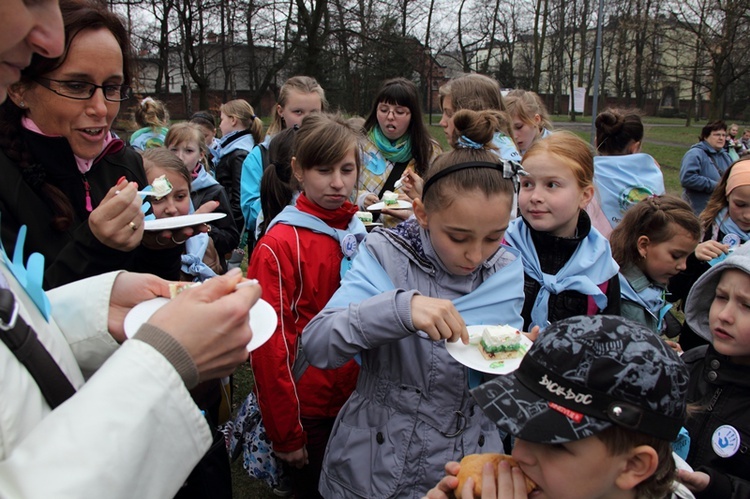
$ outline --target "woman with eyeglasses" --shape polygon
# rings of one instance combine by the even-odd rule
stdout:
[[[144,231],[144,216],[140,197],[134,193],[148,184],[140,155],[112,134],[111,128],[122,102],[130,98],[133,63],[127,31],[118,16],[92,3],[71,1],[64,4],[65,49],[61,56],[50,58],[36,55],[29,66],[22,71],[20,81],[9,88],[9,98],[0,108],[0,196],[2,241],[8,253],[12,252],[21,226],[28,226],[24,253],[39,252],[45,256],[45,288],[49,289],[82,278],[118,269],[153,273],[168,279],[179,279],[181,245],[198,227],[156,233]]]
[[[433,160],[442,152],[439,145],[431,137],[424,123],[417,89],[414,83],[403,78],[396,78],[384,82],[373,102],[373,106],[364,124],[368,140],[365,146],[363,168],[360,174],[357,189],[357,203],[361,209],[366,209],[371,205],[379,202],[387,190],[398,194],[400,200],[409,201],[409,197],[396,184],[408,169],[420,176],[424,176]],[[413,211],[406,209],[385,209],[381,211],[380,221],[387,226],[392,226],[409,217]]]
[[[683,198],[690,204],[697,216],[702,212],[722,176],[732,162],[731,158],[724,148],[727,135],[727,127],[724,121],[718,120],[709,123],[702,128],[698,143],[693,145],[683,157],[680,170],[680,182],[683,188]]]

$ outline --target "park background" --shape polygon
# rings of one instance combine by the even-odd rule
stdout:
[[[314,76],[326,91],[331,107],[352,114],[365,114],[381,81],[398,75],[412,79],[421,90],[424,109],[439,113],[437,89],[454,75],[473,71],[494,76],[504,88],[524,88],[541,94],[552,114],[569,114],[569,96],[581,88],[586,97],[585,114],[591,113],[597,28],[602,27],[598,110],[611,105],[640,108],[651,116],[680,117],[686,124],[718,118],[750,121],[750,0],[623,0],[615,3],[593,0],[293,0],[107,0],[110,5],[127,18],[140,68],[138,96],[152,95],[167,102],[174,118],[182,119],[199,109],[217,110],[220,104],[237,97],[247,99],[262,117],[270,114],[280,85],[293,74]]]

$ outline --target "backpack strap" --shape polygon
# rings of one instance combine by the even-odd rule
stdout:
[[[12,292],[8,289],[2,288],[0,292],[0,338],[32,375],[49,406],[53,409],[71,397],[76,391],[67,377],[38,338],[36,333],[18,314],[19,307]]]

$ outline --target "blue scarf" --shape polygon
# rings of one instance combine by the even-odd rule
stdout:
[[[734,234],[738,236],[743,243],[750,239],[750,235],[739,227],[729,215],[727,207],[724,207],[717,215],[715,219],[720,231],[726,235],[730,234]]]
[[[202,282],[209,278],[214,277],[217,275],[214,271],[203,262],[203,258],[208,247],[210,236],[206,233],[200,233],[193,236],[189,237],[185,243],[185,248],[184,252],[181,256],[181,270],[186,274],[193,276],[193,282]],[[190,199],[189,215],[195,212],[194,205]],[[191,184],[191,189],[196,184]]]
[[[314,232],[327,235],[339,242],[344,256],[341,261],[340,274],[342,279],[347,272],[352,266],[352,260],[357,256],[359,243],[364,239],[367,233],[363,224],[358,217],[353,216],[350,221],[346,230],[337,229],[328,225],[318,217],[301,211],[295,206],[287,206],[269,224],[267,232],[277,223],[298,227],[306,228]]]
[[[217,166],[221,159],[223,157],[237,149],[241,149],[247,151],[248,153],[254,148],[254,140],[251,133],[247,133],[241,137],[233,138],[238,134],[246,130],[237,130],[230,133],[221,138],[217,147],[211,150],[213,157],[212,159],[215,166]]]
[[[375,125],[368,133],[368,137],[385,158],[394,163],[404,163],[409,162],[412,158],[412,154],[411,137],[407,134],[393,141],[387,138],[383,133],[379,125]]]
[[[516,256],[515,260],[491,276],[473,291],[452,301],[467,325],[498,324],[507,324],[520,330],[523,326],[521,312],[523,305],[523,297],[520,284],[523,280],[523,268],[519,252],[512,248],[503,248]],[[395,286],[385,270],[369,251],[363,247],[341,286],[329,301],[325,308],[344,308],[349,305],[394,289]],[[481,383],[482,373],[469,369],[468,385],[474,387]],[[508,292],[516,288],[518,293]],[[360,363],[359,354],[356,360]]]
[[[218,181],[210,174],[206,171],[202,164],[201,165],[196,178],[192,180],[191,185],[191,192],[196,192],[205,188],[209,187],[213,185],[218,185]]]
[[[622,219],[626,210],[640,201],[652,195],[660,195],[665,193],[662,171],[649,154],[639,153],[619,156],[595,156],[594,161],[595,170],[594,181],[602,211],[613,228],[617,226]]]
[[[550,296],[568,290],[576,291],[592,297],[600,310],[607,306],[607,298],[598,285],[607,281],[618,273],[619,267],[612,257],[609,242],[593,226],[589,233],[580,243],[571,257],[555,276],[542,272],[536,248],[531,237],[531,232],[522,217],[512,220],[504,236],[509,245],[519,250],[522,255],[525,273],[538,282],[541,286],[531,313],[531,324],[544,329],[548,323],[548,301]]]
[[[637,293],[628,280],[623,274],[619,274],[619,278],[621,290],[621,296],[627,300],[638,304],[643,308],[657,320],[657,331],[661,332],[664,318],[673,305],[666,302],[665,293],[665,289],[652,283],[648,286]]]

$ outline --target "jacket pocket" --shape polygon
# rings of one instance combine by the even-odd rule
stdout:
[[[404,470],[405,460],[417,418],[406,416],[386,407],[376,407],[370,405],[362,410],[343,415],[337,423],[329,440],[324,466],[328,478],[357,496],[371,498],[388,497],[394,492]]]

